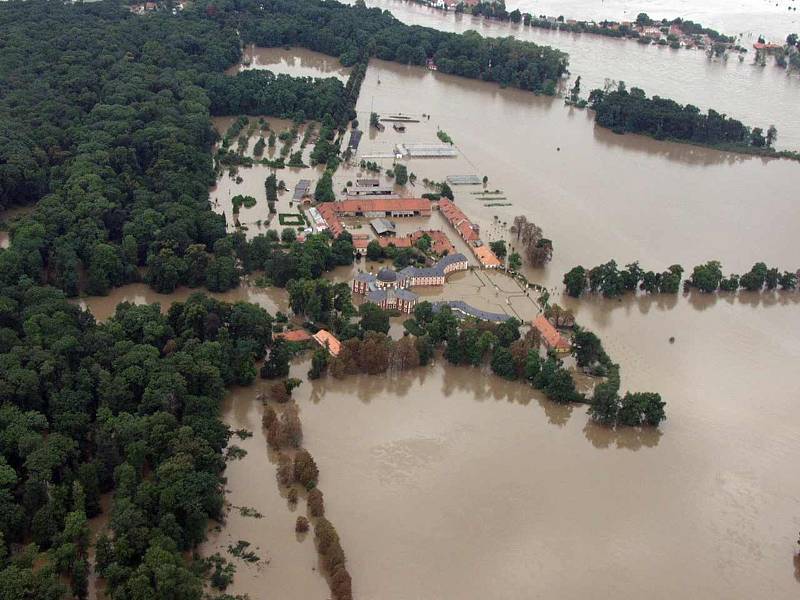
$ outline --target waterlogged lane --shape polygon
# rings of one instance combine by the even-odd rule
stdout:
[[[552,46],[569,53],[571,76],[581,75],[584,94],[596,87],[602,87],[606,79],[623,80],[627,85],[640,87],[650,95],[668,97],[682,103],[691,103],[703,109],[713,108],[753,126],[767,127],[773,123],[779,131],[778,147],[800,149],[800,120],[795,117],[797,100],[800,89],[800,74],[790,74],[770,63],[766,68],[753,65],[753,51],[741,64],[734,56],[726,61],[719,60],[709,61],[702,51],[672,50],[666,47],[643,46],[632,40],[621,40],[546,30],[478,18],[467,15],[454,15],[413,3],[396,0],[367,0],[367,5],[387,10],[405,23],[460,33],[472,29],[487,37],[512,36],[519,39]]]

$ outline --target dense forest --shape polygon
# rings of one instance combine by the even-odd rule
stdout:
[[[595,120],[598,125],[611,129],[616,133],[639,133],[663,140],[672,140],[767,155],[774,155],[798,159],[800,155],[793,152],[777,152],[772,148],[778,132],[772,125],[766,131],[758,127],[749,128],[741,122],[711,109],[705,114],[692,104],[682,105],[672,100],[655,96],[648,98],[644,91],[633,86],[629,91],[621,81],[616,89],[606,90],[594,89],[589,96],[589,105],[595,112]]]
[[[207,3],[218,21],[225,23],[241,14],[238,21],[244,40],[263,47],[299,46],[338,57],[345,66],[363,61],[363,55],[405,64],[424,65],[431,58],[441,72],[494,82],[540,93],[554,94],[560,77],[566,72],[568,58],[565,53],[549,47],[507,38],[484,38],[472,31],[462,35],[438,31],[434,29],[403,24],[388,13],[377,8],[367,8],[361,3],[350,6],[333,1],[311,0],[300,2],[292,0],[270,0],[216,1]]]
[[[199,295],[172,306],[165,316],[158,307],[121,304],[113,318],[99,326],[88,313],[67,302],[59,290],[26,284],[0,290],[0,425],[0,597],[7,599],[60,599],[65,591],[55,574],[66,575],[76,597],[85,598],[88,573],[88,520],[100,511],[100,494],[115,489],[110,525],[114,539],[102,538],[97,543],[97,569],[106,578],[112,598],[201,598],[202,579],[181,554],[204,539],[207,519],[220,517],[223,499],[220,475],[224,466],[221,453],[230,434],[217,416],[226,385],[250,383],[257,373],[253,362],[264,355],[271,338],[272,317],[251,303],[225,304]],[[44,568],[31,569],[37,550],[50,550],[50,560]],[[19,543],[36,544],[19,552]]]
[[[261,70],[249,70],[239,73],[234,77],[218,74],[209,77],[205,83],[211,103],[210,110],[212,115],[268,115],[303,122],[307,120],[321,120],[327,115],[331,115],[335,122],[343,126],[355,116],[345,94],[344,84],[336,78],[315,79],[308,77],[301,78],[284,75],[275,75],[269,71]]]

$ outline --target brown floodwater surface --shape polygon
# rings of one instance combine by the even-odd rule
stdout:
[[[225,73],[232,74],[249,69],[264,69],[269,70],[276,74],[287,74],[296,77],[335,77],[345,82],[350,74],[350,69],[341,65],[337,58],[301,48],[293,48],[291,54],[275,52],[275,49],[248,46],[244,52],[244,61],[250,60],[250,65],[242,64],[235,65],[228,69]]]
[[[180,288],[171,294],[161,294],[156,292],[146,284],[142,283],[130,284],[112,289],[108,295],[100,297],[96,296],[82,298],[75,300],[81,307],[90,311],[98,321],[104,321],[114,315],[117,305],[123,302],[128,302],[139,305],[157,303],[161,305],[162,312],[166,312],[173,302],[185,302],[193,293],[204,293],[222,301],[233,303],[241,301],[254,303],[262,307],[273,315],[278,311],[288,312],[288,296],[284,290],[273,288],[261,288],[249,285],[245,282],[235,289],[220,293],[212,293],[205,289]]]
[[[455,186],[456,203],[479,224],[485,241],[511,237],[507,229],[516,214],[525,214],[554,241],[555,255],[547,269],[526,269],[528,277],[552,288],[555,299],[575,310],[579,323],[598,333],[611,357],[621,365],[623,389],[660,392],[667,403],[668,420],[657,430],[613,432],[590,424],[584,406],[558,407],[524,385],[506,382],[480,370],[437,364],[404,375],[306,381],[295,391],[304,430],[304,443],[319,465],[327,513],[341,537],[357,598],[381,600],[579,598],[795,598],[800,590],[794,562],[800,525],[800,483],[794,463],[800,450],[797,365],[800,361],[800,294],[783,293],[568,299],[560,295],[562,273],[579,262],[589,267],[614,257],[620,264],[639,259],[645,268],[662,269],[677,261],[689,268],[708,259],[720,259],[726,271],[744,272],[758,259],[785,268],[797,268],[800,170],[795,162],[757,159],[630,136],[618,136],[594,127],[590,115],[526,93],[374,60],[370,64],[357,109],[364,124],[370,111],[433,115],[401,134],[390,129],[363,137],[361,155],[385,152],[399,141],[433,142],[438,125],[453,138],[460,155],[453,159],[417,159],[404,162],[419,178],[405,193],[423,194],[422,178],[440,181],[449,174],[488,175],[490,189],[501,189],[512,206],[488,207],[471,193],[481,186]],[[280,494],[260,427],[261,407],[255,388],[231,390],[223,408],[226,424],[255,431],[254,438],[235,442],[249,453],[227,467],[229,502],[256,508],[266,516],[258,521],[232,510],[226,525],[203,550],[225,549],[230,540],[248,539],[270,563],[259,567],[239,566],[233,592],[296,598],[327,598],[329,593],[317,570],[311,539],[298,543],[292,530],[295,517]],[[169,302],[141,286],[126,286],[108,298],[82,300],[101,319],[118,300]],[[285,292],[249,287],[221,297],[255,300],[271,311],[286,308]],[[476,287],[467,274],[455,276],[442,292],[468,293]],[[360,174],[356,168],[339,169],[335,189]],[[356,267],[337,269],[330,278],[347,281]],[[308,359],[293,366],[293,375],[304,378]],[[401,334],[396,319],[391,334]]]
[[[689,103],[704,109],[712,108],[740,120],[750,126],[767,127],[773,123],[779,131],[778,147],[800,150],[800,119],[796,117],[800,78],[796,71],[791,73],[775,66],[770,58],[766,67],[755,66],[752,44],[763,31],[748,34],[741,43],[750,49],[741,63],[733,53],[728,60],[709,60],[704,52],[695,50],[675,50],[660,46],[644,46],[633,40],[624,40],[541,29],[464,15],[455,15],[414,3],[395,0],[366,0],[368,6],[387,10],[404,23],[460,33],[473,29],[485,37],[512,37],[551,46],[569,53],[569,69],[573,78],[581,76],[582,95],[587,96],[591,89],[603,86],[607,79],[625,81],[629,88],[635,86],[644,89],[648,94],[671,98],[681,103]],[[596,14],[574,14],[563,1],[564,8],[556,14],[579,18],[595,18]],[[519,4],[521,9],[541,14],[546,7],[532,8],[529,0],[509,4]],[[710,8],[722,4],[719,0],[691,4]],[[650,16],[684,16],[680,13],[665,14],[653,8]],[[419,96],[418,111],[423,111],[427,100]],[[783,42],[785,37],[776,34],[775,41]],[[798,21],[798,13],[792,12],[790,18]],[[747,4],[753,5],[757,0],[742,0]],[[602,3],[597,3],[597,11],[602,9]],[[797,25],[791,25],[793,32],[798,30]],[[741,31],[722,31],[737,34]]]

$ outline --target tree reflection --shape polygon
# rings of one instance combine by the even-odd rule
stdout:
[[[621,427],[614,429],[597,424],[590,420],[586,424],[583,429],[584,436],[596,448],[601,449],[616,448],[636,451],[643,447],[652,448],[658,445],[662,434],[658,428],[646,427]]]

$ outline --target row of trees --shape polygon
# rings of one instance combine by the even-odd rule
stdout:
[[[584,292],[599,293],[608,298],[616,297],[629,292],[640,290],[646,293],[669,293],[674,294],[679,292],[683,268],[679,265],[673,265],[663,272],[645,271],[639,266],[638,262],[630,263],[623,269],[618,268],[616,261],[612,260],[587,270],[581,266],[575,267],[565,274],[563,280],[568,294],[573,297],[580,297]]]
[[[367,57],[375,57],[405,64],[424,65],[432,59],[440,71],[476,79],[491,81],[540,93],[555,94],[557,83],[567,67],[567,54],[552,48],[509,38],[484,38],[474,32],[455,34],[422,27],[405,25],[385,11],[367,8],[361,2],[351,6],[317,0],[294,2],[287,0],[248,1],[232,3],[214,2],[213,18],[222,23],[237,23],[245,42],[267,47],[286,46],[300,46],[338,57],[345,66],[363,63]],[[213,6],[209,3],[200,3],[202,8]]]
[[[517,242],[522,244],[523,251],[523,255],[528,262],[533,266],[538,267],[542,267],[552,259],[553,247],[552,241],[544,237],[542,230],[539,226],[534,223],[528,221],[524,215],[520,215],[515,217],[510,230],[512,234],[515,234]]]
[[[705,114],[692,104],[682,105],[672,100],[655,96],[648,98],[643,90],[635,87],[628,91],[624,83],[620,82],[616,90],[593,90],[589,96],[589,104],[594,111],[596,123],[617,133],[631,132],[648,135],[658,139],[666,139],[734,149],[751,148],[768,152],[777,138],[777,131],[773,125],[766,131],[756,126],[752,130],[739,121],[710,109]]]
[[[279,484],[287,489],[287,497],[292,504],[298,501],[298,488],[306,490],[307,510],[308,518],[300,516],[297,520],[296,531],[302,534],[309,529],[309,518],[314,524],[315,542],[322,566],[326,573],[334,600],[352,600],[352,581],[346,566],[346,557],[338,534],[334,526],[325,516],[324,496],[318,486],[320,478],[319,469],[313,457],[302,445],[302,427],[296,403],[290,402],[292,390],[300,384],[300,379],[287,379],[273,383],[271,397],[275,404],[264,398],[264,410],[262,421],[269,446],[278,453],[277,479]],[[319,355],[327,356],[327,351],[320,349],[314,355],[315,362]],[[273,346],[273,353],[284,346],[277,344]],[[285,371],[284,378],[288,373],[288,362]]]
[[[723,273],[721,263],[717,261],[711,261],[695,267],[685,285],[696,288],[703,292],[710,293],[718,290],[733,292],[742,289],[747,291],[758,292],[765,290],[770,291],[779,288],[789,291],[796,290],[798,281],[797,272],[785,271],[781,272],[777,267],[769,267],[763,262],[755,263],[751,269],[743,275],[731,274],[726,278]]]
[[[619,269],[615,260],[606,263],[587,270],[581,266],[575,267],[564,275],[563,282],[569,295],[576,298],[587,292],[600,293],[608,299],[639,290],[645,293],[662,293],[677,294],[681,288],[681,279],[685,269],[676,263],[661,273],[643,270],[637,262],[626,265],[624,269]],[[789,291],[797,289],[798,279],[797,272],[783,271],[775,267],[768,267],[764,262],[758,262],[746,273],[742,275],[734,274],[724,277],[720,261],[711,261],[694,267],[683,287],[686,292],[693,287],[703,292],[710,293],[718,290],[734,292],[740,289],[751,291],[774,290],[778,288]]]

